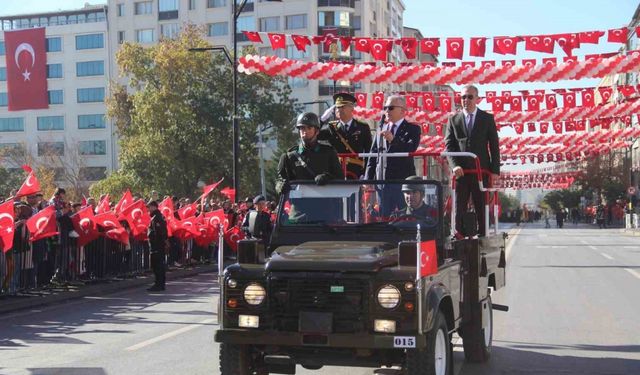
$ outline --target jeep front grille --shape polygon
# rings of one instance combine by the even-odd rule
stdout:
[[[367,318],[369,309],[370,287],[367,279],[345,279],[337,277],[328,277],[316,278],[311,275],[304,279],[277,276],[273,275],[269,278],[269,300],[274,328],[281,331],[298,332],[299,311],[312,312],[329,312],[333,314],[333,333],[353,333],[366,331]]]

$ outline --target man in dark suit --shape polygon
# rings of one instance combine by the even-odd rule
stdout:
[[[370,152],[381,154],[382,158],[369,158],[365,174],[366,179],[391,180],[403,180],[415,174],[415,165],[412,157],[393,157],[385,158],[383,153],[414,152],[419,147],[421,128],[405,120],[406,108],[406,102],[404,97],[399,95],[393,95],[387,98],[384,108],[384,114]],[[402,193],[400,184],[386,185],[379,191],[380,215],[387,217],[395,210],[405,206],[404,197]]]
[[[450,152],[470,152],[478,156],[481,168],[489,171],[490,175],[483,175],[483,181],[484,187],[493,186],[497,181],[500,171],[499,139],[494,116],[477,108],[478,99],[478,89],[472,85],[467,85],[462,89],[461,96],[463,110],[449,118],[445,138],[446,150]],[[478,235],[485,236],[485,203],[484,194],[479,187],[476,173],[465,173],[464,170],[475,170],[475,159],[467,157],[450,157],[449,161],[456,179],[456,231],[464,236],[461,223],[471,195],[476,213],[479,226]]]
[[[353,116],[353,110],[357,100],[353,95],[346,93],[338,93],[333,96],[335,105],[323,115],[322,120],[326,121],[325,115],[330,115],[334,110],[338,120],[325,122],[318,136],[318,140],[323,140],[327,141],[336,149],[337,153],[362,153],[367,152],[371,149],[372,139],[370,127],[365,123],[356,120]],[[364,172],[365,164],[363,158],[350,158],[346,160],[347,179],[360,179]]]

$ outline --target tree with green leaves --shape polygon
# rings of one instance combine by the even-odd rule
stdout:
[[[136,184],[131,187],[144,194],[154,189],[163,194],[196,196],[198,182],[212,183],[223,177],[230,186],[232,179],[232,68],[222,54],[196,52],[191,49],[211,47],[204,37],[203,29],[193,25],[185,25],[177,39],[162,39],[157,45],[146,47],[133,43],[124,43],[116,56],[122,80],[127,84],[112,82],[107,100],[107,116],[114,120],[119,138],[120,153],[119,157],[120,169],[92,188],[92,194],[109,193],[118,195],[127,183]],[[256,144],[258,127],[269,123],[273,128],[269,136],[279,140],[288,138],[291,131],[290,121],[294,116],[294,101],[290,96],[291,91],[286,80],[261,74],[239,75],[238,83],[240,130],[239,164],[240,168],[240,190],[236,196],[255,195],[259,190],[259,175]]]

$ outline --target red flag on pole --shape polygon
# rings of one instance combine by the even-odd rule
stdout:
[[[8,110],[13,111],[32,109],[48,109],[48,102],[47,79],[46,75],[47,67],[45,41],[45,28],[34,28],[15,31],[5,31],[4,34],[6,55]]]
[[[122,226],[117,217],[113,212],[106,212],[97,215],[93,218],[94,222],[102,227],[107,230],[115,228],[121,228]]]
[[[96,208],[96,214],[99,214],[111,211],[109,199],[110,200],[109,194],[106,194],[101,200]]]
[[[178,214],[180,218],[182,220],[196,215],[197,209],[197,203],[191,203],[193,204],[186,205],[179,209],[178,210]]]
[[[58,234],[55,215],[55,208],[53,205],[45,208],[27,220],[26,224],[30,234],[30,240],[31,242],[57,235]]]
[[[244,239],[244,233],[239,227],[235,226],[225,232],[224,238],[227,243],[234,252],[237,252],[238,242],[240,240]]]
[[[236,193],[235,189],[227,187],[226,187],[220,191],[220,193],[226,196],[231,202],[235,202]]]
[[[166,197],[158,206],[158,208],[162,214],[165,218],[165,219],[174,218],[174,208],[173,201],[171,197]]]
[[[40,187],[39,182],[36,177],[33,171],[30,171],[25,181],[20,188],[16,194],[16,198],[20,197],[34,194],[40,191]]]
[[[120,215],[123,209],[133,203],[133,197],[129,189],[127,189],[120,200],[116,205],[114,208],[114,211],[116,215]]]
[[[149,226],[151,219],[144,201],[138,200],[125,208],[121,213],[128,223],[134,236],[146,232]]]
[[[123,227],[120,227],[109,230],[105,233],[105,237],[123,243],[124,245],[128,245],[129,243],[129,235],[125,228]]]
[[[436,243],[434,239],[429,241],[421,242],[418,243],[418,249],[417,268],[418,268],[420,277],[425,277],[437,273],[437,260]]]
[[[14,202],[10,200],[5,202],[0,205],[0,239],[2,243],[2,248],[4,254],[11,249],[13,245],[14,232],[15,228],[14,217]]]
[[[70,217],[75,230],[79,236],[77,242],[79,246],[83,246],[92,241],[100,236],[100,234],[95,223],[94,218],[95,215],[91,206],[86,206]]]

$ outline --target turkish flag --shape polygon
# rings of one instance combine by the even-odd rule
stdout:
[[[539,109],[540,101],[537,96],[529,96],[527,99],[528,105],[527,110],[530,111],[538,111]]]
[[[554,39],[567,55],[570,56],[572,55],[572,50],[580,47],[580,42],[576,34],[556,34],[552,36]]]
[[[170,218],[174,218],[174,208],[173,201],[171,197],[166,197],[160,204],[159,202],[158,208],[167,221]]]
[[[375,39],[370,41],[370,53],[375,60],[382,61],[387,61],[387,56],[389,45],[389,41],[385,39]]]
[[[531,122],[527,123],[527,128],[528,132],[534,132],[536,131],[536,127],[534,122]]]
[[[235,202],[236,194],[236,193],[235,189],[227,187],[226,187],[220,191],[220,193],[228,198],[231,202]]]
[[[510,102],[511,98],[511,92],[509,91],[503,91],[502,90],[501,95],[506,102]]]
[[[400,40],[400,44],[403,51],[404,52],[407,59],[416,59],[417,41],[415,38],[401,38]]]
[[[545,95],[545,99],[546,109],[548,110],[557,108],[556,94],[547,94]]]
[[[119,221],[117,216],[113,212],[108,212],[98,214],[94,216],[93,221],[98,225],[107,230],[115,228],[119,228],[123,226]]]
[[[422,94],[423,111],[434,111],[435,109],[435,103],[434,96],[432,92],[426,92]]]
[[[438,270],[436,244],[435,240],[426,241],[418,243],[417,248],[417,267],[418,273],[420,278],[428,276],[434,274],[436,274]]]
[[[525,50],[546,53],[553,53],[554,51],[555,42],[551,36],[543,35],[538,35],[536,36],[528,36],[524,37],[525,43]]]
[[[575,122],[573,121],[566,121],[565,124],[565,130],[568,131],[575,131]]]
[[[431,54],[437,56],[439,55],[440,39],[438,38],[425,38],[420,41],[420,48],[422,53],[425,54]]]
[[[284,34],[272,33],[267,33],[267,35],[271,44],[271,46],[273,50],[280,49],[284,49],[286,46],[286,39]]]
[[[491,103],[496,96],[496,91],[486,91],[485,94],[487,102]]]
[[[100,214],[103,213],[108,212],[111,210],[110,205],[110,199],[109,194],[106,194],[96,207],[96,214]]]
[[[367,104],[367,94],[365,93],[355,93],[354,95],[356,98],[358,107],[366,108]]]
[[[450,97],[448,92],[441,92],[439,93],[440,107],[441,111],[446,112],[450,112],[452,108],[451,98]]]
[[[323,52],[325,53],[329,53],[331,44],[332,44],[336,41],[338,37],[337,35],[338,29],[334,27],[330,27],[322,29],[322,36],[324,37],[323,44]]]
[[[589,32],[582,32],[578,33],[578,37],[581,43],[586,43],[597,44],[599,43],[599,39],[605,34],[604,31],[591,31]]]
[[[627,41],[628,31],[627,27],[621,27],[623,28],[616,29],[612,29],[608,30],[607,40],[608,42],[617,43],[626,43]],[[8,54],[8,49],[7,52]]]
[[[612,94],[612,87],[599,87],[598,90],[599,94],[600,93],[602,100],[602,104],[604,104],[608,102]]]
[[[185,219],[196,215],[197,207],[197,203],[191,203],[193,204],[186,205],[178,209],[178,214],[180,218],[181,219]]]
[[[196,200],[201,200],[205,198],[223,182],[224,178],[223,178],[217,182],[203,187],[203,194]]]
[[[74,229],[79,235],[77,242],[79,246],[83,246],[100,237],[100,233],[94,220],[95,215],[91,206],[88,206],[83,208],[76,213],[70,216]]]
[[[463,38],[456,37],[454,38],[447,38],[446,40],[447,52],[447,56],[446,54],[447,59],[462,59],[464,51],[464,42]]]
[[[4,31],[6,58],[6,71],[8,106],[8,111],[15,111],[31,109],[49,109],[48,101],[47,80],[46,74],[47,70],[45,28],[35,28],[16,31]]]
[[[564,108],[575,108],[576,106],[576,99],[575,92],[567,92],[563,94],[563,100]]]
[[[383,109],[384,99],[384,92],[380,91],[379,92],[375,92],[373,95],[373,100],[372,107],[375,109]]]
[[[493,97],[491,102],[492,106],[492,111],[495,112],[500,112],[504,111],[504,99],[501,97],[496,96],[494,97]]]
[[[174,220],[172,223],[172,228],[174,235],[179,238],[184,240],[198,236],[200,236],[200,230],[199,232],[197,221],[199,220],[194,216],[179,220]]]
[[[119,227],[107,231],[105,234],[105,237],[122,243],[125,245],[129,245],[129,234],[124,227]]]
[[[311,44],[309,37],[302,35],[298,35],[292,34],[294,35],[291,35],[292,40],[295,46],[298,51],[306,52],[306,48]]]
[[[524,130],[524,124],[522,123],[513,123],[513,125],[514,129],[517,134],[522,134]]]
[[[25,222],[30,233],[30,242],[32,242],[49,237],[54,236],[58,234],[55,215],[56,211],[54,206],[52,205],[47,207],[31,217]]]
[[[344,52],[348,51],[351,46],[352,39],[351,37],[341,36],[339,38],[342,49]]]
[[[4,254],[11,249],[13,245],[13,241],[15,228],[14,215],[14,204],[13,200],[9,200],[1,204],[0,205],[0,239],[2,243],[2,248]]]
[[[355,50],[361,52],[365,53],[369,53],[370,51],[370,40],[369,38],[361,37],[356,37],[355,39],[354,37],[354,42]]]
[[[634,86],[630,85],[620,85],[622,86],[618,86],[618,91],[622,93],[625,97],[627,97],[631,96],[636,93],[636,90]]]
[[[517,51],[517,44],[519,41],[519,37],[494,37],[494,53],[503,54],[508,54],[515,55]]]
[[[561,134],[563,131],[563,123],[561,122],[553,122],[553,127],[556,134]]]
[[[486,42],[487,38],[485,37],[472,37],[470,40],[470,46],[469,55],[472,56],[480,57],[484,57],[486,52]]]
[[[133,203],[133,197],[129,189],[127,189],[123,194],[119,202],[115,205],[114,210],[114,211],[116,215],[120,215],[123,209]]]
[[[548,129],[548,122],[541,122],[540,125],[540,133],[545,134],[547,133]]]
[[[417,107],[417,96],[413,95],[405,95],[406,105],[407,105],[407,109],[412,110],[416,109]]]
[[[576,120],[575,123],[575,130],[578,131],[585,131],[586,129],[586,124],[585,120]]]
[[[243,232],[239,227],[235,226],[234,227],[225,232],[224,238],[227,243],[231,249],[235,252],[237,252],[238,242],[240,240],[244,239],[245,237]]]
[[[36,177],[34,171],[30,171],[25,181],[20,188],[16,194],[16,198],[20,197],[34,194],[40,191],[40,187],[39,182]]]
[[[219,209],[217,210],[205,213],[205,219],[207,220],[207,224],[212,228],[219,229],[219,225],[223,223],[223,230],[226,231],[229,226],[229,220],[223,209]]]
[[[518,96],[512,96],[510,102],[511,106],[511,110],[516,111],[522,111],[522,97]]]
[[[128,223],[132,233],[135,236],[146,232],[151,222],[151,219],[146,206],[143,200],[138,200],[128,206],[122,210],[121,214]]]
[[[249,41],[254,42],[261,43],[263,42],[259,33],[260,32],[250,31],[243,31],[243,32]]]
[[[207,224],[199,221],[197,225],[199,234],[198,236],[194,237],[194,241],[201,247],[205,247],[216,240],[217,236],[217,230],[212,228]]]

